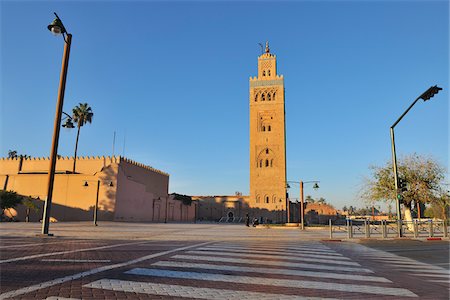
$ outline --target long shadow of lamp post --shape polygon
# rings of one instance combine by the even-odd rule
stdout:
[[[287,181],[287,188],[290,188],[289,183],[292,183],[299,184],[300,188],[300,200],[299,213],[300,217],[299,218],[299,222],[301,230],[304,230],[304,184],[314,183],[313,188],[314,189],[316,190],[319,189],[319,185],[317,184],[321,181],[305,181],[307,182],[299,181],[300,182],[292,181]]]
[[[54,181],[59,137],[61,122],[63,104],[69,59],[72,35],[67,32],[62,22],[56,13],[54,13],[56,17],[54,21],[47,27],[53,34],[58,35],[62,34],[65,43],[64,46],[64,51],[60,76],[60,81],[59,85],[54,126],[50,159],[50,165],[48,179],[48,184],[47,197],[45,201],[42,222],[42,235],[53,235],[49,233],[49,220],[50,216]]]
[[[96,199],[94,208],[93,221],[94,226],[98,226],[97,222],[98,216],[98,202],[99,198],[100,182],[102,181],[98,180],[95,182],[97,182]],[[86,182],[82,185],[85,187],[88,187],[89,185],[88,181],[84,181]],[[113,187],[114,185],[112,181],[110,181],[108,185],[109,187]]]
[[[401,238],[402,234],[402,229],[400,224],[401,220],[401,215],[400,204],[403,200],[403,196],[402,193],[405,188],[399,181],[398,174],[395,144],[394,132],[394,128],[402,119],[417,102],[421,98],[424,102],[428,100],[436,94],[443,89],[436,85],[431,87],[418,97],[414,101],[407,109],[397,120],[390,128],[391,143],[392,157],[393,168],[394,178],[396,197],[397,221],[398,227],[398,233]]]

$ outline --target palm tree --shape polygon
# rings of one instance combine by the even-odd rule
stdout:
[[[91,123],[92,121],[93,115],[94,115],[91,108],[87,103],[79,103],[79,106],[75,106],[72,111],[72,117],[74,122],[77,123],[78,130],[77,133],[75,149],[74,160],[73,169],[73,173],[75,173],[76,164],[77,152],[79,136],[81,127],[85,124],[87,123]]]

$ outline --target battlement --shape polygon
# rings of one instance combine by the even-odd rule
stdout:
[[[264,53],[257,58],[261,59],[274,58],[276,59],[276,55],[272,53]]]
[[[76,163],[77,161],[76,168],[77,173],[90,174],[96,173],[106,166],[113,164],[127,163],[139,167],[165,176],[169,176],[169,174],[154,168],[121,156],[77,156]],[[0,160],[0,173],[16,173],[18,170],[22,172],[39,172],[48,171],[50,161],[50,157],[24,157],[8,158],[2,157]],[[74,157],[62,156],[57,157],[56,168],[57,171],[71,171],[73,166]]]
[[[283,80],[283,75],[276,75],[276,76],[269,78],[269,77],[262,79],[257,76],[253,77],[251,75],[249,79],[251,83],[253,81],[264,80]]]
[[[2,157],[1,156],[0,161],[21,161],[19,160],[28,161],[50,161],[50,157],[18,157],[12,158]],[[117,156],[87,156],[78,156],[76,161],[85,160],[104,160],[106,159],[116,163],[119,157]],[[56,158],[58,159],[56,160],[74,160],[74,156],[68,157],[69,156],[62,157],[64,156],[60,156]]]
[[[144,165],[146,164],[139,163],[130,159],[123,157],[119,156],[120,163],[125,162],[147,170],[161,174],[161,175],[170,176],[169,174],[162,171],[154,168],[150,166]]]

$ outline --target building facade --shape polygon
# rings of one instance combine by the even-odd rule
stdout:
[[[269,46],[266,42],[265,52],[258,57],[258,76],[250,78],[249,86],[250,126],[250,189],[249,206],[275,212],[285,211],[286,207],[286,158],[285,135],[285,110],[284,87],[284,80],[283,75],[277,75],[276,56],[270,52]]]
[[[72,173],[74,159],[67,157],[61,157],[57,160],[52,201],[51,216],[54,221],[86,221],[93,220],[94,209],[97,202],[99,221],[163,222],[194,222],[196,214],[196,203],[183,201],[175,194],[168,195],[169,179],[169,174],[123,157],[77,157],[77,173]],[[3,190],[14,191],[23,196],[30,197],[38,209],[28,212],[30,221],[39,221],[42,217],[42,209],[47,193],[49,158],[0,158],[0,182]],[[16,220],[24,221],[27,214],[25,206],[18,206],[13,213]]]

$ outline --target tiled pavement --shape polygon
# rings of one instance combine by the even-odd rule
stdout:
[[[2,285],[0,299],[198,299],[409,299],[413,298],[430,299],[449,299],[449,270],[353,243],[345,242],[336,243],[317,240],[301,240],[275,239],[272,231],[270,238],[202,241],[188,241],[180,239],[126,241],[96,240],[35,240],[16,238],[2,239],[0,264]]]

